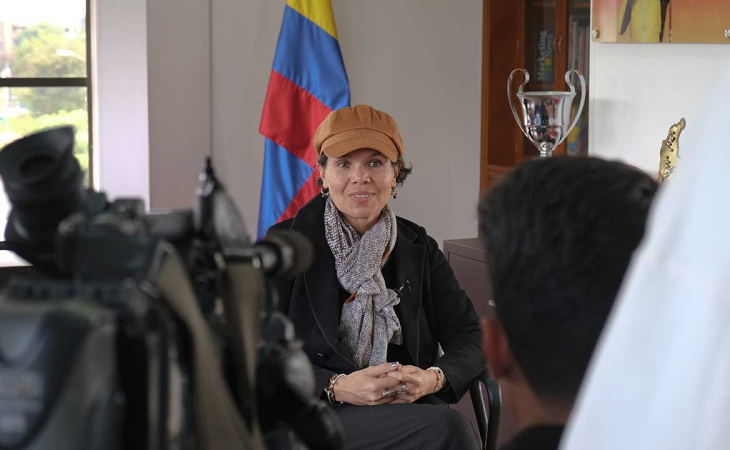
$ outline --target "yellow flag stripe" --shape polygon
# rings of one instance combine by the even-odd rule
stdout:
[[[331,5],[330,0],[287,0],[287,5],[314,23],[336,39],[338,39],[338,37]]]

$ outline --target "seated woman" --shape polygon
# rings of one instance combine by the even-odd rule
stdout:
[[[419,225],[396,216],[387,203],[412,170],[403,165],[403,140],[391,116],[364,104],[332,111],[315,132],[314,142],[322,192],[299,210],[294,217],[271,227],[297,230],[312,240],[316,258],[311,268],[280,288],[281,307],[293,322],[314,368],[317,388],[333,406],[346,431],[346,448],[400,448],[469,449],[478,447],[477,437],[466,419],[445,404],[457,402],[468,389],[468,385],[486,365],[480,347],[481,332],[477,315],[436,243]]]

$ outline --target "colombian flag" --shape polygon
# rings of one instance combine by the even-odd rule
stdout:
[[[316,159],[312,144],[314,134],[318,126],[331,111],[348,106],[350,102],[349,84],[341,54],[330,0],[288,0],[285,10],[267,93],[259,132],[265,137],[265,154],[257,235],[259,239],[264,236],[269,226],[293,216],[300,207],[318,193]]]

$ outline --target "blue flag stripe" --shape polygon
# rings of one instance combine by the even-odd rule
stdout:
[[[341,54],[338,41],[333,37],[311,21],[290,7],[286,6],[273,67],[276,71],[307,91],[332,110],[350,105],[349,84]]]
[[[286,209],[292,199],[311,175],[313,169],[300,159],[294,156],[284,148],[278,145],[269,139],[265,139],[265,156],[261,190],[261,195],[258,225],[257,239],[263,238],[269,226],[275,223]]]

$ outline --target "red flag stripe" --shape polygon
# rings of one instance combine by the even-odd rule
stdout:
[[[316,168],[310,177],[304,184],[294,197],[284,212],[279,218],[277,222],[293,217],[299,209],[316,195],[319,193],[320,189],[316,184],[316,180],[319,176],[319,172]]]
[[[315,97],[276,71],[272,70],[259,132],[304,161],[313,168],[317,159],[311,142],[318,126],[331,111]]]

